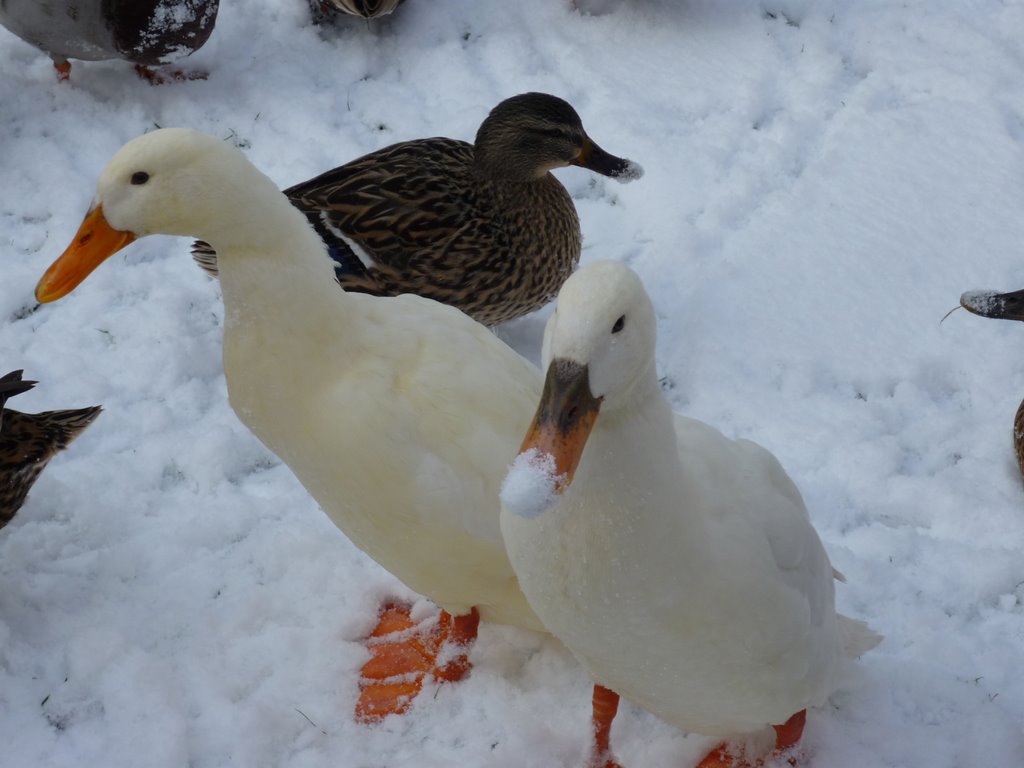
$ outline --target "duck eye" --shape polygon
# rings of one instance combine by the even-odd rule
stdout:
[[[621,315],[617,320],[613,326],[612,331],[613,334],[618,333],[623,330],[625,323],[625,315]]]
[[[149,179],[149,174],[143,171],[138,171],[133,173],[130,179],[130,183],[133,185],[142,185],[146,183]]]

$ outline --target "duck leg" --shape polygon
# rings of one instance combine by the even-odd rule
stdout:
[[[53,65],[57,73],[58,82],[69,81],[71,70],[71,64],[65,57],[60,59],[53,59]]]
[[[430,619],[417,623],[411,619],[409,604],[389,603],[382,608],[377,625],[366,642],[372,658],[361,669],[360,694],[355,711],[356,721],[367,723],[376,722],[391,714],[402,714],[408,710],[429,676],[440,682],[454,682],[462,679],[469,671],[468,649],[476,637],[480,614],[474,607],[469,614],[455,617],[442,609],[436,620]]]
[[[805,723],[806,715],[806,710],[801,710],[788,719],[785,724],[772,726],[776,733],[776,740],[775,747],[770,757],[775,760],[784,757],[786,752],[796,745],[801,738]],[[735,755],[730,750],[728,744],[723,743],[713,750],[698,764],[697,768],[763,768],[765,759],[758,758],[752,762],[742,755]],[[786,758],[786,762],[791,766],[796,766],[798,762],[796,756],[791,755]]]
[[[438,680],[444,682],[456,682],[462,680],[468,673],[472,666],[468,658],[469,650],[476,639],[480,620],[479,611],[473,607],[468,614],[452,617],[442,610],[442,615],[451,618],[451,628],[445,654],[447,658],[444,664],[435,670],[434,677]]]
[[[610,745],[610,734],[612,723],[617,712],[620,698],[618,694],[596,683],[593,688],[592,705],[592,715],[594,742],[587,768],[622,768],[612,757]]]

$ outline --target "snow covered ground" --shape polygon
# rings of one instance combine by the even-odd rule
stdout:
[[[305,0],[224,0],[215,35],[184,67],[209,69],[210,79],[151,88],[121,62],[75,63],[70,84],[57,84],[48,58],[0,29],[0,373],[19,367],[41,384],[11,405],[26,411],[103,404],[106,412],[43,475],[17,519],[0,533],[0,766],[175,767],[580,766],[588,738],[589,686],[581,667],[554,640],[509,628],[482,627],[469,680],[426,693],[408,715],[371,728],[351,722],[358,672],[379,599],[407,591],[347,541],[284,468],[241,426],[227,404],[219,351],[222,310],[217,286],[191,264],[184,239],[148,238],[115,257],[60,303],[35,310],[34,284],[71,238],[92,197],[97,173],[122,143],[154,126],[185,125],[230,138],[283,187],[398,139],[437,135],[470,139],[490,107],[513,93],[541,89],[568,98],[602,147],[645,165],[646,177],[626,187],[574,168],[557,173],[577,200],[585,238],[584,260],[622,259],[641,273],[660,313],[659,362],[677,409],[774,450],[798,484],[835,564],[849,579],[837,588],[839,607],[887,635],[882,645],[854,665],[826,708],[810,713],[804,744],[814,768],[1022,766],[1024,761],[1024,491],[1009,443],[1013,413],[1024,392],[1024,326],[955,313],[939,324],[964,289],[1024,287],[1024,4],[1014,0],[749,0],[580,0],[581,13],[562,0],[410,0],[391,18],[369,26],[353,18],[313,27]],[[612,737],[626,768],[691,766],[712,743],[625,706]],[[543,313],[500,329],[519,350],[536,357]]]

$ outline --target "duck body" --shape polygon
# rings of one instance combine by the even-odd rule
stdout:
[[[288,465],[327,514],[356,545],[411,588],[457,616],[477,607],[483,620],[542,629],[522,595],[505,553],[499,530],[497,498],[502,472],[529,420],[530,403],[540,391],[539,372],[458,311],[410,294],[386,300],[352,293],[342,300],[329,279],[330,263],[322,255],[316,270],[296,270],[296,282],[265,279],[270,272],[248,253],[236,260],[232,250],[219,248],[225,308],[224,363],[230,403],[245,425]],[[265,311],[288,297],[289,286],[301,287],[305,311],[288,315]]]
[[[23,504],[31,488],[50,460],[73,441],[80,433],[94,421],[102,409],[98,406],[80,409],[51,411],[32,414],[19,412],[5,406],[7,400],[32,388],[37,382],[23,380],[21,370],[0,377],[0,529],[9,523]]]
[[[456,614],[476,605],[483,619],[537,629],[542,627],[523,597],[501,543],[497,494],[503,474],[541,387],[539,372],[482,326],[456,310],[416,296],[383,299],[338,291],[324,244],[301,213],[239,151],[214,138],[186,129],[161,129],[134,140],[121,149],[99,179],[96,204],[69,250],[46,272],[36,296],[46,302],[67,293],[106,257],[136,237],[156,233],[201,236],[218,250],[225,315],[224,364],[230,403],[242,422],[290,468],[339,528],[367,553],[412,588]]]
[[[95,61],[120,58],[144,67],[161,64],[198,50],[212,34],[220,0],[3,0],[0,4],[0,23],[13,33],[49,55],[59,70],[68,66],[68,59]]]
[[[569,648],[599,684],[682,729],[763,748],[772,727],[789,721],[808,707],[820,705],[833,690],[843,657],[862,653],[880,640],[862,623],[837,615],[834,604],[834,572],[797,488],[771,453],[749,440],[731,440],[706,423],[674,414],[658,383],[654,361],[654,311],[636,275],[623,264],[607,262],[585,266],[566,281],[546,330],[544,352],[548,375],[539,408],[503,491],[501,523],[508,552],[525,594],[545,626]],[[535,461],[539,455],[554,462],[547,475],[559,490],[542,504],[526,503],[509,489],[522,461]]]
[[[386,147],[285,190],[291,203],[303,212],[327,245],[343,289],[385,297],[413,293],[455,306],[484,324],[492,325],[522,316],[547,304],[577,264],[581,253],[580,224],[572,199],[549,169],[574,164],[627,181],[643,173],[635,163],[605,153],[588,138],[574,109],[563,100],[547,94],[529,93],[507,99],[495,107],[481,126],[474,144],[441,137],[408,141]],[[197,242],[192,251],[198,263],[211,275],[217,272],[216,251],[207,244]]]
[[[581,248],[581,231],[574,205],[566,189],[549,172],[536,180],[511,182],[489,177],[473,167],[473,145],[444,137],[395,144],[284,192],[306,216],[330,246],[339,281],[344,289],[381,296],[395,296],[410,292],[456,306],[486,325],[493,325],[532,312],[552,300],[578,261]],[[360,258],[350,243],[367,255]]]
[[[961,295],[960,306],[972,313],[984,317],[1020,321],[1024,321],[1024,290],[1002,293],[994,291],[969,291]],[[1022,400],[1015,414],[1013,426],[1012,439],[1015,456],[1022,476],[1024,476],[1024,400]]]
[[[504,515],[505,537],[523,589],[550,631],[567,645],[598,682],[683,730],[726,738],[759,731],[806,707],[821,704],[832,690],[841,647],[829,561],[803,509],[798,491],[771,454],[752,442],[730,440],[708,425],[673,414],[665,398],[654,392],[628,419],[598,420],[572,483],[556,509],[536,520]]]

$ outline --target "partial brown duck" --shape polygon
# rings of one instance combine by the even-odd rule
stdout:
[[[69,79],[71,68],[70,59],[93,61],[115,59],[123,59],[134,64],[139,74],[152,82],[162,82],[164,77],[150,68],[188,55],[202,47],[213,32],[220,0],[0,0],[0,24],[27,42],[48,54],[53,61],[60,80]],[[174,73],[171,77],[199,77],[203,75]]]
[[[35,414],[26,414],[4,407],[7,400],[34,387],[37,382],[22,379],[23,370],[17,370],[0,377],[0,528],[9,523],[23,503],[30,489],[49,461],[60,451],[67,447],[98,415],[102,409],[98,406],[73,410],[48,411]]]
[[[371,19],[387,15],[393,12],[405,0],[312,0],[314,10],[323,16],[333,11],[356,16],[366,19]]]
[[[550,171],[573,164],[625,182],[642,176],[641,166],[603,151],[587,134],[576,111],[565,100],[543,93],[524,93],[497,104],[480,126],[474,144],[447,138],[429,138],[393,144],[285,190],[292,204],[304,213],[328,247],[339,283],[346,290],[390,297],[409,292],[455,306],[489,326],[519,317],[547,305],[577,265],[581,251],[580,223],[571,196]],[[206,243],[195,243],[192,256],[210,274],[217,275],[216,255]]]
[[[1024,290],[999,294],[993,291],[972,291],[961,294],[960,305],[971,313],[985,317],[1000,319],[1024,321]],[[1021,473],[1024,474],[1024,401],[1022,401],[1015,414],[1013,433],[1013,445]]]

